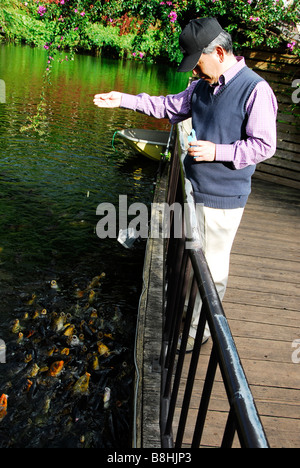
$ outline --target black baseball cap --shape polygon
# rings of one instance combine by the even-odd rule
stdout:
[[[216,18],[198,18],[200,19],[191,20],[187,26],[184,29],[179,38],[180,48],[184,55],[183,59],[177,70],[180,72],[187,72],[191,71],[196,67],[204,48],[208,46],[223,30]]]

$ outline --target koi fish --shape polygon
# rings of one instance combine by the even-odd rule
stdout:
[[[89,294],[88,300],[89,304],[92,304],[94,302],[96,295],[95,291],[93,290],[91,290]]]
[[[111,389],[109,387],[105,387],[105,392],[103,397],[104,407],[105,409],[109,409],[108,408],[110,404],[111,394]]]
[[[78,379],[73,388],[73,392],[76,393],[83,393],[83,394],[88,392],[89,382],[91,374],[90,375],[87,371],[83,376]]]
[[[22,332],[19,332],[18,336],[17,343],[20,344],[23,342],[24,336]]]
[[[65,330],[63,334],[66,336],[71,336],[73,335],[75,330],[75,326],[73,325],[68,324],[66,329]]]
[[[82,299],[85,294],[85,291],[83,290],[81,290],[78,288],[76,289],[74,294],[76,298],[80,299],[81,297]]]
[[[56,280],[52,280],[50,283],[50,285],[51,289],[55,289],[58,290],[59,288],[57,283]]]
[[[100,356],[106,355],[107,357],[110,353],[110,351],[108,347],[101,342],[99,341],[97,344],[98,348],[98,352]]]
[[[51,365],[49,370],[48,373],[49,376],[55,377],[59,375],[63,369],[64,365],[64,361],[56,361]]]
[[[17,334],[21,331],[21,327],[20,322],[17,318],[15,321],[14,319],[13,325],[11,331],[12,333]]]
[[[66,317],[64,313],[61,313],[59,316],[55,317],[54,318],[52,324],[52,329],[57,332],[61,331],[64,327],[66,322]]]
[[[33,305],[34,302],[37,297],[36,294],[32,294],[31,299],[30,299],[25,303],[30,306]]]
[[[36,364],[34,364],[28,376],[28,378],[36,377],[40,369],[40,367]]]
[[[2,421],[7,414],[7,403],[8,395],[2,394],[2,396],[0,398],[0,422]]]
[[[100,369],[98,356],[96,355],[94,355],[93,358],[92,362],[92,366],[93,370],[98,370]]]
[[[104,273],[100,274],[102,275],[96,276],[94,277],[90,283],[87,288],[89,290],[94,288],[95,287],[99,286],[101,279],[105,277],[107,275]]]
[[[25,389],[25,392],[29,392],[30,389],[33,384],[33,381],[29,380],[28,378],[27,380],[27,385]]]

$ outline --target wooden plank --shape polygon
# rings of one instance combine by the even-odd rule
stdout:
[[[256,306],[252,304],[239,304],[228,301],[224,301],[224,309],[229,322],[235,320],[241,322],[253,322],[259,324],[259,325],[264,324],[278,326],[287,326],[295,328],[299,327],[299,310],[295,311],[287,309],[281,310],[270,307],[266,308],[262,306]],[[298,333],[300,336],[300,329]]]
[[[261,416],[266,416],[290,418],[295,418],[295,415],[300,414],[300,404],[298,390],[274,387],[266,387],[251,385],[251,390],[259,410]],[[218,374],[214,384],[209,407],[210,410],[224,412],[228,411],[228,400],[227,400],[223,382],[219,378]],[[198,379],[192,394],[190,408],[198,411],[204,384],[204,380]],[[182,384],[178,397],[178,407],[180,408],[182,404],[184,395],[184,387]]]
[[[266,290],[270,294],[278,294],[279,290],[279,286],[278,281],[264,278],[265,279],[252,277],[250,281],[247,281],[244,277],[238,276],[234,276],[228,286],[233,285],[236,291],[242,291],[246,288],[251,291],[259,293],[265,293]],[[300,297],[300,291],[299,284],[294,283],[290,283],[286,281],[282,280],[280,283],[280,291],[282,296],[292,296],[295,298]]]
[[[293,66],[300,66],[300,58],[296,55],[289,54],[285,53],[282,53],[268,49],[269,50],[253,50],[245,51],[245,58],[249,59],[274,63],[287,64],[287,63]]]
[[[287,179],[270,174],[263,172],[261,172],[257,171],[254,177],[258,180],[270,182],[275,184],[282,185],[293,188],[300,190],[300,182],[289,179]]]
[[[296,122],[289,121],[291,122],[282,121],[280,120],[280,116],[278,113],[278,117],[277,128],[278,132],[282,131],[285,134],[292,134],[294,137],[296,142],[300,140],[299,135],[299,128],[296,124]]]
[[[294,181],[299,182],[299,173],[289,169],[285,167],[286,168],[279,167],[273,164],[273,161],[265,161],[264,163],[260,163],[257,168],[257,172],[265,172],[271,175],[274,175],[280,178],[282,178]]]
[[[295,161],[300,162],[300,153],[289,152],[284,149],[286,148],[281,149],[277,147],[276,154],[278,158],[280,158],[284,159],[288,161]],[[293,138],[293,134],[289,137]]]
[[[297,153],[299,156],[300,152],[300,145],[297,143],[293,141],[292,143],[279,138],[278,137],[277,143],[277,147],[292,152]],[[271,161],[273,159],[272,157]]]

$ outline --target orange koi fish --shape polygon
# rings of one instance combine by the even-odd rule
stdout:
[[[2,396],[0,398],[0,422],[2,421],[7,414],[7,403],[8,395],[2,394]]]
[[[64,361],[56,361],[51,365],[49,370],[48,373],[49,376],[55,377],[59,375],[63,369],[64,365]]]

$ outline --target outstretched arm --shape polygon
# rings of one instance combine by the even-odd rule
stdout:
[[[198,83],[196,82],[184,91],[176,95],[160,96],[151,96],[145,93],[134,95],[112,91],[105,94],[98,94],[94,96],[94,104],[101,108],[114,108],[119,107],[140,112],[158,119],[168,118],[173,125],[191,116],[191,98],[195,85]]]

